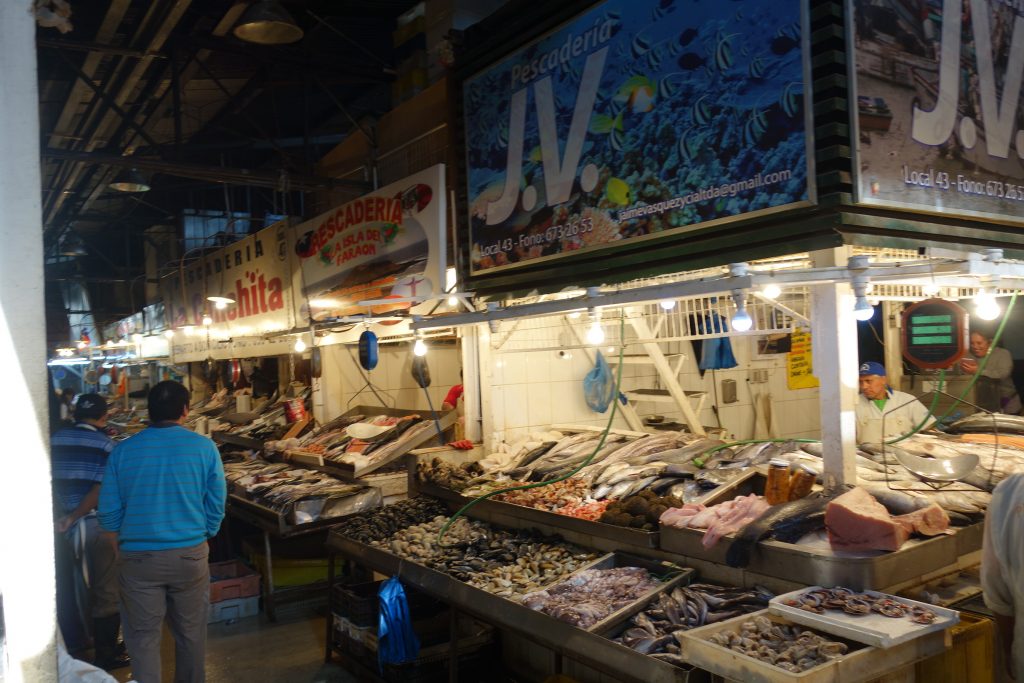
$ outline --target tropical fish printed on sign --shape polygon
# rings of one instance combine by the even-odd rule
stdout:
[[[800,0],[607,0],[463,83],[472,268],[476,272],[661,232],[671,231],[808,200],[807,142],[804,71]],[[648,205],[722,186],[737,187],[729,195],[672,204],[672,208],[653,212],[640,210]],[[544,70],[533,73],[522,70],[543,60]],[[510,140],[521,140],[521,150],[509,150]],[[554,126],[541,135],[541,125]]]

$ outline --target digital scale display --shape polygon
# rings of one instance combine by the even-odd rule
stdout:
[[[967,312],[957,304],[940,299],[929,299],[913,305],[904,310],[902,332],[904,358],[918,367],[928,369],[949,368],[963,356],[967,348],[969,332]]]

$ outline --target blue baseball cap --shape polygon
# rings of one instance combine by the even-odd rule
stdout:
[[[880,363],[872,361],[861,363],[859,370],[859,377],[874,375],[885,377],[887,373],[885,367]]]

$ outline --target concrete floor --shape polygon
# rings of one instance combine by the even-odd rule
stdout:
[[[338,664],[323,664],[325,629],[324,617],[311,610],[296,608],[280,613],[278,622],[272,624],[263,613],[231,623],[211,624],[208,629],[206,679],[210,683],[235,683],[239,681],[259,681],[263,683],[357,683],[359,679],[345,671]],[[165,628],[162,653],[163,681],[173,681],[173,637]],[[122,683],[131,680],[130,667],[111,672]]]

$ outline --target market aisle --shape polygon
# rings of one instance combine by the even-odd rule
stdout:
[[[302,613],[284,614],[278,623],[270,623],[264,614],[240,620],[231,624],[219,623],[210,625],[208,634],[207,657],[207,683],[224,683],[242,681],[259,681],[263,683],[354,683],[358,680],[335,664],[323,665],[325,618],[305,609]],[[170,632],[165,628],[162,654],[164,680],[173,680],[173,641]],[[130,681],[130,667],[113,672],[119,682]]]

